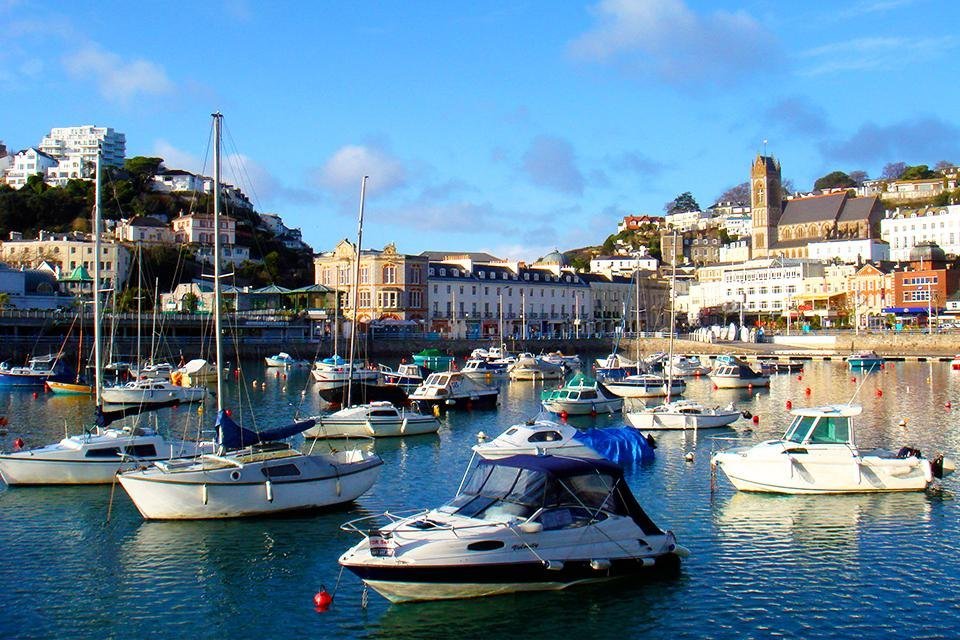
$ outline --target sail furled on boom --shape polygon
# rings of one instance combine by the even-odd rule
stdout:
[[[216,424],[219,442],[226,450],[234,450],[257,444],[286,439],[314,426],[316,420],[310,419],[267,430],[254,431],[241,427],[224,411],[219,412]]]

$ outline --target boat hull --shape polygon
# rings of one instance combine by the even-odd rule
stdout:
[[[8,486],[77,485],[108,484],[112,482],[122,467],[133,468],[134,463],[122,463],[118,460],[87,461],[46,460],[34,458],[23,458],[0,454],[0,477]]]
[[[169,390],[109,388],[102,389],[101,395],[104,402],[112,404],[134,404],[143,405],[167,403],[177,401],[186,403],[201,402],[206,398],[207,392],[205,388],[199,387],[178,387],[180,388]]]
[[[770,383],[769,376],[760,376],[753,378],[746,378],[719,376],[711,375],[710,379],[718,389],[732,389],[762,387],[768,387]]]
[[[562,369],[551,370],[531,369],[525,369],[521,370],[515,370],[509,371],[508,376],[510,380],[519,381],[557,380],[564,378],[564,373]]]
[[[665,397],[667,396],[666,384],[655,386],[634,385],[621,381],[605,381],[604,384],[609,391],[622,398],[642,398]],[[682,395],[686,388],[686,384],[673,384],[669,395],[674,396],[678,396]]]
[[[93,395],[93,388],[91,385],[53,381],[47,380],[46,384],[50,391],[57,394],[70,395]]]
[[[467,565],[374,567],[350,563],[341,558],[341,564],[357,575],[368,585],[393,603],[474,598],[518,592],[560,590],[574,585],[598,582],[627,577],[664,578],[679,573],[680,559],[676,554],[665,554],[655,558],[635,558],[610,560],[609,567],[594,569],[589,558],[564,560],[560,569],[547,568],[542,561]]]
[[[684,430],[718,428],[725,427],[731,424],[741,417],[740,412],[735,411],[716,414],[663,413],[643,412],[631,412],[625,413],[624,418],[626,423],[638,429],[651,430]]]
[[[317,439],[324,438],[367,437],[396,437],[437,433],[441,424],[432,416],[418,416],[406,416],[402,419],[378,420],[374,418],[363,420],[341,420],[318,418],[315,426],[304,432],[304,436]]]
[[[498,401],[498,393],[485,393],[475,395],[455,397],[417,398],[411,397],[410,400],[413,406],[421,413],[432,413],[436,411],[440,413],[453,409],[489,409],[496,408]]]
[[[613,413],[622,409],[623,405],[623,398],[617,398],[615,399],[600,399],[588,402],[576,402],[557,400],[549,400],[541,402],[544,408],[553,413],[560,414],[565,413],[569,415],[588,415],[602,413]]]
[[[358,469],[331,476],[301,480],[266,480],[260,465],[183,473],[159,473],[154,469],[134,471],[119,475],[118,479],[144,518],[150,520],[189,520],[237,518],[270,515],[287,512],[313,510],[349,503],[370,489],[379,475],[382,463],[379,459]]]
[[[742,491],[791,494],[923,491],[933,479],[929,461],[914,457],[903,458],[870,456],[853,457],[846,447],[833,453],[821,455],[819,460],[810,459],[809,446],[804,454],[785,453],[782,446],[761,455],[741,454],[735,450],[716,454],[712,461],[726,476],[737,489]]]

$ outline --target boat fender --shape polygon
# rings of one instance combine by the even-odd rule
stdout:
[[[599,571],[605,571],[611,569],[611,561],[608,559],[594,559],[590,561],[590,565],[591,569]]]
[[[651,449],[655,449],[657,448],[657,444],[655,439],[653,435],[649,433],[645,436],[645,438],[648,445],[649,445]]]
[[[206,484],[202,484],[202,504],[205,505],[208,503],[208,488]]]
[[[560,571],[564,569],[564,564],[562,561],[554,560],[543,560],[543,567],[549,571]]]
[[[265,483],[266,497],[267,501],[273,503],[273,494],[272,483],[269,479]]]
[[[745,419],[750,419],[753,417],[751,412],[745,410],[741,412],[742,417]]]
[[[942,479],[944,475],[944,456],[941,454],[930,461],[930,466],[932,475],[938,479]]]

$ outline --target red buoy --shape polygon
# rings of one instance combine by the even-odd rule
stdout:
[[[225,414],[229,417],[233,416],[232,415],[232,410],[230,409],[225,409]]]
[[[314,605],[318,612],[324,612],[329,608],[332,603],[333,599],[332,595],[322,586],[320,591],[316,593],[313,599]]]
[[[803,377],[802,375],[798,375],[797,378],[798,381],[802,381]]]
[[[949,409],[950,408],[952,407],[952,403],[949,401],[947,401],[944,405],[944,407]]]
[[[564,411],[561,411],[560,416],[562,420],[567,420],[569,414],[568,413],[566,410],[562,410]]]
[[[275,378],[279,378],[280,374],[278,370],[276,373],[275,371]]]
[[[712,388],[714,389],[712,390],[718,390],[718,387],[715,383]]]
[[[752,420],[752,421],[754,424],[758,424],[759,422],[759,416],[757,415],[753,415]]]
[[[17,437],[14,441],[13,446],[14,444],[14,450],[17,451],[21,450],[24,446],[24,444],[25,444],[23,439],[19,437]]]
[[[787,400],[785,405],[787,410],[788,410],[792,409],[793,405],[791,400]]]
[[[856,377],[851,377],[851,382],[856,383],[857,381]]]
[[[808,388],[805,388],[805,395],[809,395],[811,394],[811,390],[808,386]]]
[[[35,400],[36,399],[38,398],[38,394],[37,392],[33,392],[32,396]]]
[[[876,391],[876,395],[877,397],[881,397],[883,394],[882,390],[881,389],[877,389]]]

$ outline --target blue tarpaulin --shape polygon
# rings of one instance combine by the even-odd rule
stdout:
[[[626,427],[601,429],[595,428],[580,432],[573,438],[592,448],[607,459],[622,465],[652,461],[654,457],[654,448],[640,431],[634,428]]]

